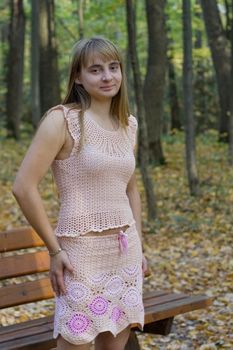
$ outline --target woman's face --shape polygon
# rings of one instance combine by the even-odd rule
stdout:
[[[84,88],[88,93],[92,99],[101,100],[107,100],[111,99],[116,96],[120,88],[122,80],[122,74],[120,64],[120,62],[116,60],[103,60],[100,56],[96,56],[93,60],[89,60],[87,66],[82,68],[81,72],[75,81],[78,84],[82,84]]]

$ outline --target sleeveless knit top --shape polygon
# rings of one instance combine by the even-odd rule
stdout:
[[[84,114],[84,142],[83,147],[79,151],[80,131],[80,127],[78,111],[73,109],[69,109],[61,104],[51,109],[49,112],[55,109],[62,109],[67,123],[68,130],[74,141],[74,145],[69,157],[63,160],[54,160],[51,166],[54,178],[58,189],[60,201],[60,210],[57,225],[54,232],[58,236],[64,236],[75,237],[86,233],[92,231],[100,232],[107,229],[121,227],[127,225],[131,226],[135,222],[126,191],[128,183],[135,169],[135,159],[133,150],[136,142],[136,137],[138,124],[135,116],[130,116],[128,120],[129,124],[126,131],[121,127],[114,131],[108,131],[103,128],[88,115]]]

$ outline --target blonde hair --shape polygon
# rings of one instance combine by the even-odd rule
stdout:
[[[119,61],[122,74],[122,81],[121,86],[116,96],[113,97],[111,103],[110,114],[118,119],[119,125],[125,129],[128,125],[129,109],[125,71],[124,70],[122,57],[117,47],[110,41],[101,37],[94,37],[89,39],[82,39],[74,45],[72,59],[70,69],[67,93],[63,101],[64,105],[70,104],[71,108],[79,109],[79,118],[81,133],[80,148],[82,147],[84,138],[84,129],[83,116],[85,111],[90,105],[91,99],[89,95],[82,85],[76,83],[75,80],[83,67],[85,68],[89,61],[97,55],[101,57],[104,60],[115,60]]]

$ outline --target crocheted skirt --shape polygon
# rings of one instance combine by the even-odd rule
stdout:
[[[55,298],[56,304],[54,322],[54,339],[60,334],[67,341],[75,345],[88,343],[94,340],[99,333],[109,331],[115,336],[130,324],[137,324],[142,331],[144,324],[144,310],[142,296],[142,286],[143,282],[142,265],[142,253],[140,239],[135,224],[126,229],[124,237],[119,233],[102,236],[98,236],[60,237],[58,238],[62,247],[67,253],[74,268],[74,274],[65,271],[65,276],[66,294]]]

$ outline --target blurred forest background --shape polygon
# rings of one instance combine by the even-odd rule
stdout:
[[[6,136],[19,140],[22,132],[25,128],[30,131],[37,126],[40,119],[47,109],[61,102],[66,88],[71,49],[76,41],[85,36],[100,35],[105,36],[117,43],[122,50],[128,77],[129,93],[132,111],[137,115],[140,125],[138,160],[142,170],[142,177],[146,192],[149,219],[156,216],[155,200],[152,183],[147,167],[166,163],[162,142],[162,138],[173,134],[177,131],[185,131],[186,157],[186,167],[191,195],[198,195],[200,191],[195,155],[195,136],[214,129],[218,134],[218,141],[229,142],[229,163],[233,164],[232,77],[231,63],[232,15],[232,3],[228,0],[157,1],[109,0],[51,1],[3,0],[0,7],[1,19],[1,67],[0,71],[1,87],[0,91],[1,125],[5,128]]]
[[[72,47],[79,38],[99,35],[109,38],[120,47],[125,61],[131,110],[139,120],[138,157],[137,177],[143,205],[142,217],[145,249],[151,267],[152,275],[145,283],[146,290],[169,288],[175,291],[192,292],[204,292],[217,298],[210,310],[196,312],[176,318],[174,331],[168,337],[141,336],[142,349],[202,349],[233,349],[232,319],[233,299],[233,214],[232,166],[233,162],[233,82],[232,64],[233,12],[233,0],[79,0],[0,0],[0,30],[1,34],[0,55],[0,139],[1,155],[0,178],[0,230],[27,224],[11,193],[11,186],[19,165],[42,116],[47,109],[61,102],[65,94]],[[13,309],[1,315],[1,324],[6,325],[53,311],[53,302],[20,310]],[[41,184],[41,191],[47,212],[53,224],[56,220],[58,203],[50,173]]]

